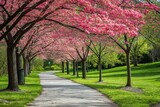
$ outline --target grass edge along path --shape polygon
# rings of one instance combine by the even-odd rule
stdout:
[[[25,79],[26,83],[25,85],[21,85],[19,86],[21,91],[17,92],[12,92],[6,91],[0,92],[0,107],[23,107],[28,106],[26,105],[35,99],[33,98],[35,98],[40,95],[40,94],[42,90],[42,86],[40,84],[40,79],[38,75],[41,72],[37,71],[32,71],[32,73]],[[3,89],[5,89],[7,86],[7,75],[5,76],[0,77],[0,90]]]
[[[66,75],[65,73],[57,72],[56,75],[63,78],[69,79],[71,80],[90,87],[96,89],[107,96],[108,97],[114,102],[118,104],[121,107],[150,107],[159,103],[160,103],[160,62],[155,62],[157,63],[141,64],[137,67],[132,67],[132,83],[134,88],[141,89],[143,90],[143,93],[139,93],[127,91],[122,89],[125,85],[126,81],[126,67],[118,67],[110,69],[104,70],[103,71],[103,81],[102,83],[98,83],[98,71],[95,70],[88,73],[87,74],[87,79],[81,79],[81,77],[78,78],[72,75]]]

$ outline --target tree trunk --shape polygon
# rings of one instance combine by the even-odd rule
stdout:
[[[29,66],[28,62],[29,63],[27,59],[26,58],[22,58],[24,59],[24,73],[25,77],[28,76],[29,71],[29,67],[28,64]]]
[[[67,74],[70,74],[69,65],[69,61],[67,61],[66,64],[67,70]]]
[[[21,63],[20,56],[17,49],[16,50],[16,59],[17,67],[17,71],[18,73],[21,68]]]
[[[86,71],[88,74],[88,63],[86,61]]]
[[[131,83],[131,73],[130,60],[130,52],[126,52],[126,58],[127,72],[127,82],[126,87],[131,87],[132,86]]]
[[[73,75],[77,74],[76,73],[76,62],[77,61],[73,60]]]
[[[78,61],[76,61],[76,71],[77,77],[79,77],[78,68]]]
[[[101,59],[100,55],[98,59],[98,63],[99,75],[99,82],[102,82],[102,66]]]
[[[65,69],[63,60],[62,63],[62,73],[64,73],[64,69]]]
[[[134,67],[137,67],[138,65],[138,60],[137,56],[133,56],[133,61]]]
[[[86,60],[82,60],[82,79],[86,79]]]
[[[15,48],[11,46],[8,46],[7,49],[7,58],[8,72],[8,85],[7,90],[14,91],[18,91],[19,90],[18,83],[17,71],[16,58]]]
[[[16,58],[17,60],[16,61],[17,61],[17,74],[18,74],[18,83],[19,85],[24,85],[25,84],[25,82],[22,83],[21,78],[24,78],[24,75],[22,75],[22,73],[20,73],[25,71],[22,71],[22,60],[21,60],[21,56],[16,52]],[[23,76],[23,77],[22,76]]]
[[[155,62],[155,53],[153,49],[151,52],[151,56],[152,62]]]
[[[31,72],[31,61],[29,59],[28,64],[28,76]]]

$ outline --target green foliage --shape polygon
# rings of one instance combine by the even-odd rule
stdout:
[[[124,54],[118,54],[118,60],[115,64],[116,68],[118,66],[122,66],[126,64],[126,58]]]
[[[44,70],[43,65],[43,60],[39,58],[35,58],[32,62],[32,70],[36,71],[40,71]]]
[[[97,70],[91,71],[87,73],[87,79],[81,79],[81,76],[78,78],[74,76],[70,75],[65,75],[65,74],[60,72],[56,74],[58,75],[58,76],[70,79],[77,82],[88,86],[94,88],[98,90],[110,98],[115,102],[121,107],[149,107],[155,104],[159,103],[160,99],[160,92],[159,94],[160,88],[159,82],[160,80],[160,62],[156,62],[158,63],[142,64],[140,64],[139,67],[132,67],[132,77],[133,87],[135,88],[142,89],[143,91],[143,93],[132,92],[121,89],[125,86],[126,82],[126,67],[120,67],[104,70],[102,75],[103,77],[103,82],[101,83],[97,83],[99,75],[98,71]]]
[[[115,52],[110,52],[108,53],[103,57],[102,62],[103,65],[106,69],[108,66],[109,65],[115,66],[115,63],[120,61],[118,59],[118,54]]]
[[[108,68],[108,65],[110,65],[114,66],[116,62],[117,63],[121,61],[119,60],[118,59],[118,54],[115,52],[111,52],[113,51],[109,52],[105,52],[107,53],[102,57],[102,65],[104,68]],[[98,66],[97,61],[98,59],[96,55],[94,54],[93,54],[89,56],[87,60],[89,63],[90,64],[89,67],[93,67],[96,68]]]
[[[141,28],[141,33],[151,44],[156,45],[160,47],[160,34],[159,36],[160,32],[160,29],[159,31],[160,27],[160,14],[156,13],[158,12],[153,11],[149,13],[145,18],[146,22],[145,26],[143,26],[142,30]],[[159,4],[160,6],[160,1]]]
[[[144,54],[148,54],[150,52],[148,51],[152,49],[152,46],[148,44],[144,38],[139,36],[137,43],[134,45],[138,45],[139,47],[139,51],[138,55],[142,56],[140,55]]]
[[[4,46],[0,46],[0,76],[2,76],[2,75],[7,73],[7,68],[6,59],[7,61],[6,54],[6,47]]]
[[[31,75],[27,77],[26,78],[26,85],[20,85],[20,89],[23,91],[15,92],[4,91],[0,92],[0,107],[24,107],[29,103],[35,99],[33,98],[35,98],[41,93],[42,89],[41,85],[40,84],[39,76],[37,75],[41,72],[33,71],[32,71]],[[4,77],[0,78],[0,90],[6,88],[7,86],[7,76],[2,76]]]
[[[144,54],[149,54],[149,51],[153,48],[152,45],[150,45],[144,37],[140,36],[134,40],[133,45],[131,51],[131,56],[134,57],[135,57],[140,60],[141,56],[142,58]]]
[[[47,70],[60,70],[61,69],[61,65],[59,64],[52,64],[54,65],[47,66],[43,69]]]
[[[52,70],[51,66],[47,66],[43,69],[46,70]]]
[[[43,67],[44,68],[49,68],[50,66],[50,69],[53,64],[53,60],[47,59],[49,60],[44,60]]]
[[[61,68],[59,65],[55,64],[51,66],[51,69],[54,70],[60,70]]]

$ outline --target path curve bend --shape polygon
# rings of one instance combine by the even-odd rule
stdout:
[[[43,88],[43,90],[40,96],[36,98],[33,102],[28,105],[28,107],[119,107],[109,99],[107,98],[102,94],[96,90],[93,89],[83,85],[76,83],[72,81],[55,76],[53,72],[44,72],[40,74],[41,84]]]

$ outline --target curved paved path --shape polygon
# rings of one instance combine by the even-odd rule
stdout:
[[[53,72],[45,72],[40,74],[41,82],[43,89],[42,94],[38,97],[31,103],[27,106],[30,107],[117,107],[117,105],[115,104],[100,93],[97,91],[88,87],[78,84],[66,79],[60,78],[54,75]]]

